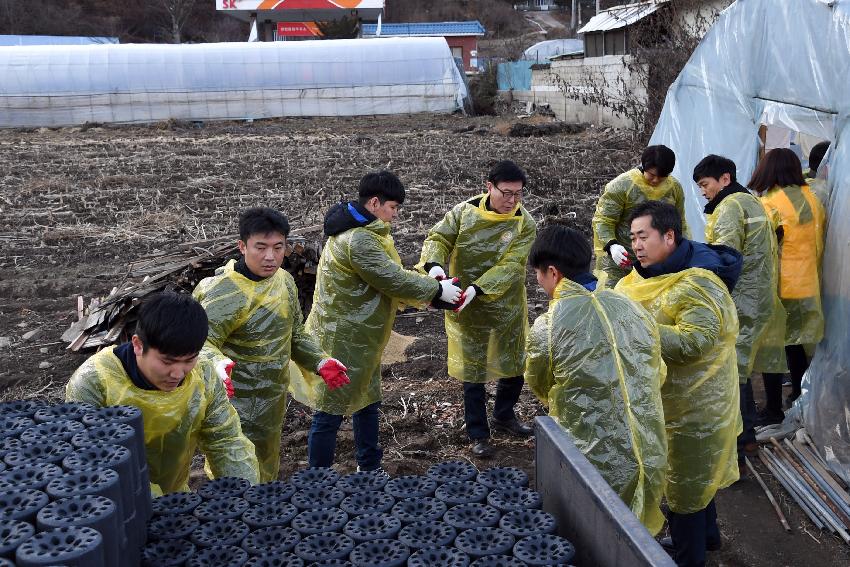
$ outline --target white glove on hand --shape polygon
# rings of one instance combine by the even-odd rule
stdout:
[[[609,249],[610,254],[615,263],[622,268],[628,268],[631,264],[631,260],[628,251],[622,246],[618,244],[612,244]]]
[[[440,300],[448,303],[455,304],[459,303],[462,291],[455,283],[455,280],[449,280],[445,279],[438,282],[440,286],[441,294],[439,297]]]
[[[433,267],[428,271],[428,276],[435,279],[439,280],[443,280],[447,278],[447,276],[442,267],[437,265]]]
[[[459,313],[461,311],[474,299],[476,295],[476,291],[474,286],[469,286],[464,291],[461,297],[461,303],[458,308],[454,310]]]

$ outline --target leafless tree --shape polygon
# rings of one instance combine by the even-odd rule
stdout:
[[[173,43],[181,43],[183,36],[183,30],[193,14],[196,0],[160,0],[158,1],[166,21],[166,28],[171,37]]]

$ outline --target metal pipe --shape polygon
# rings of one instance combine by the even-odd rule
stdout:
[[[795,439],[792,443],[809,463],[833,489],[848,506],[850,509],[850,494],[838,483],[830,472],[821,466],[819,459],[814,456],[806,444]]]
[[[762,450],[757,454],[764,465],[790,496],[794,502],[798,505],[814,524],[820,529],[824,529],[824,525],[805,502],[801,498],[790,486],[784,477],[782,477],[769,461],[766,457]]]
[[[850,517],[850,509],[847,505],[829,484],[805,458],[803,455],[789,440],[785,439],[783,443],[790,449],[792,453],[807,471],[810,476],[820,487],[830,499],[835,507],[839,509],[845,518]]]
[[[791,455],[786,450],[775,438],[770,438],[771,443],[782,456],[797,472],[802,481],[809,485],[811,488],[840,521],[846,527],[850,526],[850,517],[841,510],[824,491],[817,482],[805,469],[804,467],[797,463]]]
[[[778,468],[782,469],[790,480],[806,497],[813,509],[819,514],[826,524],[830,525],[839,536],[848,544],[850,544],[850,536],[846,531],[845,527],[842,523],[825,504],[819,497],[806,483],[798,478],[788,464],[785,463],[778,453],[774,455],[766,448],[765,453],[771,456]]]
[[[799,480],[793,472],[782,460],[778,455],[773,453],[769,449],[764,449],[765,453],[771,460],[774,466],[786,479],[794,488],[803,500],[809,505],[811,509],[821,520],[828,529],[833,533],[838,533],[839,527],[839,520],[833,516],[831,512],[819,502],[818,497],[803,483]]]

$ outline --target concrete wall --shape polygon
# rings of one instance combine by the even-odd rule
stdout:
[[[513,91],[505,96],[512,96],[516,100],[538,104],[548,104],[558,119],[568,122],[579,122],[619,128],[630,128],[634,126],[624,117],[615,115],[612,110],[593,104],[583,104],[581,100],[573,100],[568,96],[567,92],[577,95],[591,91],[588,83],[609,85],[609,96],[614,99],[621,98],[623,86],[634,93],[632,94],[646,101],[646,91],[632,76],[624,64],[624,56],[605,56],[601,57],[570,59],[552,62],[550,68],[536,69],[532,71],[532,85],[530,91]],[[559,77],[561,81],[556,80],[552,77]]]

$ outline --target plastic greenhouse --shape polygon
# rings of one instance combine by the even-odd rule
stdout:
[[[691,178],[692,167],[709,152],[724,155],[737,162],[739,180],[746,184],[758,160],[760,124],[775,125],[834,142],[830,149],[828,181],[832,193],[827,210],[829,220],[823,262],[823,299],[827,330],[804,380],[804,392],[787,421],[802,412],[802,421],[831,467],[850,481],[850,294],[850,195],[850,124],[850,76],[846,71],[850,66],[850,0],[798,0],[790,3],[773,0],[739,0],[723,12],[669,90],[662,114],[651,141],[668,145],[678,154],[674,176],[683,181],[686,191],[688,221],[695,235],[702,235],[704,202]]]
[[[176,45],[149,44],[9,47],[0,50],[0,127],[69,126],[88,122],[127,123],[176,119],[197,121],[300,116],[339,116],[429,112],[452,112],[461,108],[468,91],[443,38],[389,38],[378,40],[344,40]]]

